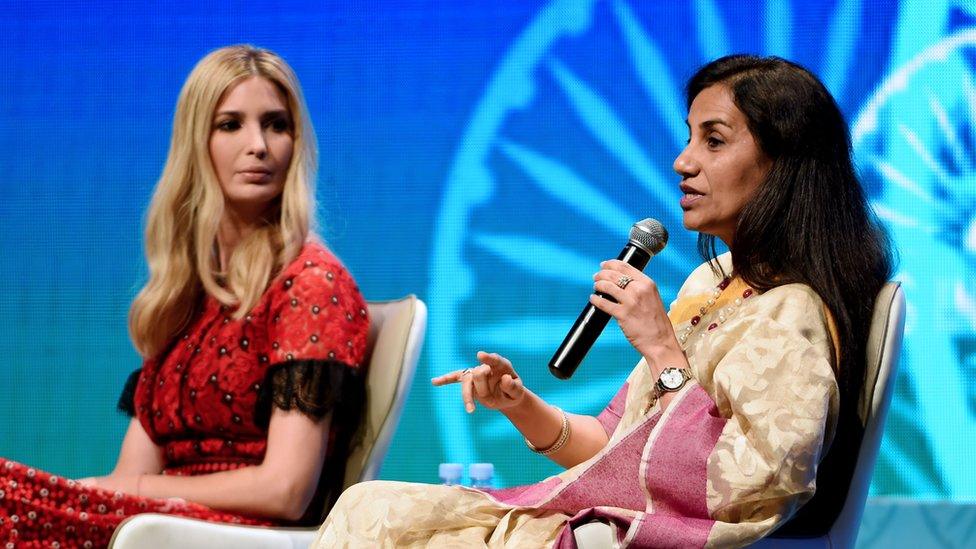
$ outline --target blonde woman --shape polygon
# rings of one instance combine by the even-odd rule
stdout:
[[[150,278],[130,310],[130,336],[146,362],[130,378],[119,404],[132,418],[114,470],[109,475],[72,482],[0,458],[0,541],[22,543],[103,546],[124,517],[141,512],[166,512],[211,520],[251,524],[316,522],[341,489],[345,459],[364,402],[363,363],[369,322],[364,302],[351,276],[333,254],[310,238],[316,153],[315,137],[295,74],[277,54],[247,46],[230,46],[209,53],[192,71],[179,95],[169,156],[149,209],[145,239]]]

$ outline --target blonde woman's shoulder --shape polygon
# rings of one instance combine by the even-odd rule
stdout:
[[[325,272],[340,270],[345,271],[345,267],[341,260],[328,248],[323,244],[314,240],[309,240],[304,245],[296,258],[283,269],[282,274],[289,274],[294,276],[304,271],[314,271],[325,270]]]

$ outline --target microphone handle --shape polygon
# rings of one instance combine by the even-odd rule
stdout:
[[[560,379],[567,379],[571,377],[606,326],[610,319],[610,315],[598,309],[592,304],[588,302],[549,363],[549,371],[556,377]],[[629,243],[616,258],[625,262],[640,270],[644,270],[652,255],[642,248]],[[595,293],[611,301],[616,302],[611,296],[601,292]]]

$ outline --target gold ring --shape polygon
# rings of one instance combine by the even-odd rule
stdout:
[[[621,289],[625,289],[628,284],[634,280],[630,277],[625,275],[621,275],[615,284]]]

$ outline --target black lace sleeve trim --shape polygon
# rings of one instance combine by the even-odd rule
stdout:
[[[117,403],[117,409],[130,417],[136,416],[134,401],[135,391],[142,369],[140,368],[130,373],[125,383]]]
[[[256,404],[255,423],[262,428],[268,427],[273,406],[285,410],[296,409],[318,422],[332,411],[334,424],[358,426],[365,404],[365,376],[361,368],[351,366],[335,360],[291,360],[271,366],[261,387]]]
[[[362,435],[360,427],[366,408],[365,369],[333,360],[294,360],[272,365],[259,392],[255,413],[255,424],[267,429],[273,407],[288,410],[296,409],[318,422],[330,414],[330,447],[326,455],[315,493],[304,515],[296,524],[317,525],[321,523],[342,491],[346,463],[350,451],[360,443]]]

